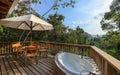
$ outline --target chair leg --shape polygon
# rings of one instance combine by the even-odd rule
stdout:
[[[28,59],[27,61],[27,57],[23,58],[25,59],[25,63],[27,63]]]
[[[15,51],[13,54],[13,58],[17,59],[15,58],[17,58],[17,53]]]
[[[46,52],[46,57],[48,57],[48,52]]]
[[[47,57],[46,58],[48,57],[48,52],[43,52],[43,57]]]
[[[39,60],[37,55],[35,59],[36,63],[37,64],[38,64],[38,60]]]

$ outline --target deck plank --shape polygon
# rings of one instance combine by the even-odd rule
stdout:
[[[40,66],[44,68],[48,71],[53,74],[56,74],[53,70],[43,64],[39,64],[42,65]]]
[[[3,75],[7,75],[7,73],[5,65],[3,59],[2,55],[0,58],[1,71],[1,74]]]
[[[1,64],[0,65],[0,75],[2,75]]]
[[[27,75],[27,74],[24,69],[20,66],[20,64],[11,57],[10,58],[13,62],[16,67],[17,69],[18,67],[19,72],[23,75]]]
[[[4,62],[7,70],[7,73],[10,75],[15,75],[15,72],[14,74],[13,70],[10,65],[7,59],[6,60],[6,55],[3,59]]]
[[[53,66],[52,64],[47,61],[49,60],[47,60],[43,62],[40,62],[47,67],[53,70],[56,70],[56,65],[54,64]],[[52,61],[53,63],[55,62],[53,61]]]
[[[53,74],[43,67],[42,67],[40,63],[37,67],[42,70],[46,73],[48,73],[45,75],[55,75]]]
[[[10,55],[1,55],[0,58],[0,64],[1,68],[0,66],[1,72],[0,71],[1,75],[57,75],[57,72],[56,67],[58,66],[55,65],[54,58],[51,58],[51,57],[39,59],[38,64],[30,63],[25,63],[23,59],[21,58],[16,59],[14,58]]]
[[[12,60],[11,60],[9,56],[6,56],[6,58],[8,61],[8,62],[10,65],[15,75],[21,75],[21,74],[14,64]]]
[[[41,74],[37,71],[29,64],[22,62],[24,64],[28,66],[26,66],[34,75],[38,75]]]
[[[30,64],[35,70],[39,72],[39,75],[46,75],[48,74],[36,66],[39,64],[36,65],[32,64]]]
[[[27,65],[21,61],[24,61],[19,59],[17,62],[23,67],[21,68],[25,68],[24,69],[27,73],[29,75],[36,75],[27,67],[30,65]]]

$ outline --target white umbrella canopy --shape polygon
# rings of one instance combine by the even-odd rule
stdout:
[[[28,30],[32,30],[30,29],[35,30],[49,30],[53,29],[53,26],[45,21],[39,18],[32,14],[28,15],[22,16],[10,18],[1,19],[0,22],[2,24],[7,27],[15,28],[19,29]]]
[[[52,30],[53,28],[53,26],[45,21],[39,18],[32,14],[23,16],[8,18],[2,19],[0,20],[0,24],[3,24],[4,26],[14,28],[26,30],[30,30],[31,32],[31,42],[32,40],[32,30]]]

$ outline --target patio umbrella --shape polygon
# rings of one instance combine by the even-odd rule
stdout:
[[[31,42],[32,40],[32,30],[49,30],[53,29],[53,26],[45,21],[39,18],[32,14],[28,15],[22,16],[10,18],[1,19],[0,22],[2,24],[7,27],[15,28],[20,29],[26,30],[30,30],[31,34]]]

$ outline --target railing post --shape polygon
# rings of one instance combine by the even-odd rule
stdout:
[[[83,58],[84,52],[83,51],[83,47],[82,50],[81,58]]]

